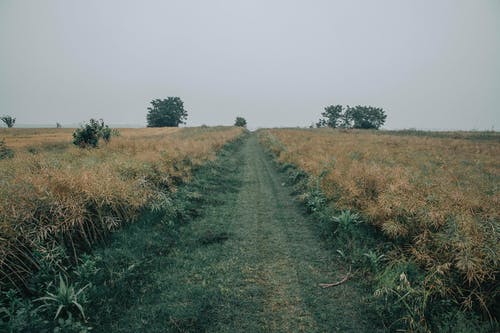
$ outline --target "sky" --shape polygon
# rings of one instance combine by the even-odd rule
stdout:
[[[0,113],[16,117],[18,124],[46,125],[83,123],[91,118],[102,118],[108,124],[145,126],[147,109],[152,99],[180,96],[188,113],[187,126],[233,124],[236,116],[245,117],[250,128],[307,126],[318,120],[324,107],[331,104],[354,105],[370,105],[383,108],[388,116],[384,128],[487,130],[500,129],[500,0],[311,0],[307,1],[281,0],[213,0],[209,1],[99,0],[0,0]]]

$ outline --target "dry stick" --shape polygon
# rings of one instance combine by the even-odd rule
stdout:
[[[337,282],[331,283],[324,283],[318,285],[323,288],[327,288],[337,286],[344,283],[350,278],[351,274],[351,267],[350,267],[348,272],[343,279]]]

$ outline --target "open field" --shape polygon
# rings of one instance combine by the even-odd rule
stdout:
[[[361,213],[365,220],[382,232],[396,246],[387,256],[394,262],[405,260],[415,262],[426,271],[423,287],[432,295],[440,295],[454,300],[467,307],[477,306],[489,311],[494,310],[498,295],[500,207],[500,142],[498,134],[489,136],[487,140],[476,140],[477,136],[462,133],[460,139],[444,134],[439,138],[426,135],[406,135],[364,131],[274,129],[261,131],[261,140],[278,158],[280,162],[294,164],[318,180],[321,189],[337,210],[353,210]]]
[[[431,135],[396,132],[281,129],[265,129],[251,135],[236,127],[126,129],[98,149],[80,149],[71,144],[71,130],[2,130],[7,146],[13,147],[14,157],[0,160],[0,330],[15,332],[53,330],[84,332],[136,332],[146,329],[151,332],[397,332],[497,332],[498,220],[499,140],[493,133],[479,137],[467,133]],[[280,162],[278,171],[268,151]]]
[[[38,269],[37,261],[32,258],[33,253],[49,253],[50,247],[61,244],[70,249],[75,258],[81,250],[90,248],[93,243],[102,239],[110,231],[129,221],[133,221],[141,211],[155,199],[175,190],[176,185],[189,179],[193,168],[215,157],[215,153],[227,142],[234,139],[242,133],[242,128],[226,127],[209,128],[166,128],[122,129],[119,137],[113,137],[109,144],[103,144],[97,149],[81,149],[72,145],[71,129],[1,129],[0,137],[5,139],[6,146],[14,149],[14,157],[0,160],[0,279],[0,285],[24,286],[31,271]]]
[[[347,272],[338,265],[335,254],[324,248],[315,233],[313,224],[290,199],[288,187],[282,186],[283,178],[273,167],[272,162],[259,144],[254,134],[220,154],[218,160],[197,170],[195,180],[179,191],[200,193],[195,205],[204,212],[189,222],[180,224],[174,237],[172,227],[153,220],[139,221],[113,235],[113,241],[105,248],[97,250],[101,279],[95,282],[91,319],[94,332],[136,332],[146,330],[151,332],[381,332],[380,322],[373,322],[374,314],[368,312],[364,291],[357,282],[351,281],[336,288],[322,289],[317,284],[341,279]]]

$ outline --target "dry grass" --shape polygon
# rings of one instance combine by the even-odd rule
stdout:
[[[434,278],[429,279],[427,287],[435,292],[453,296],[463,304],[470,306],[475,303],[487,307],[493,302],[498,292],[496,279],[499,271],[499,222],[500,136],[494,134],[487,140],[467,139],[467,135],[462,135],[458,138],[403,135],[382,135],[368,131],[351,131],[282,129],[264,131],[261,136],[264,143],[274,151],[281,162],[294,164],[310,174],[320,178],[322,189],[328,197],[334,201],[339,209],[355,209],[362,213],[368,221],[399,245],[399,250],[410,256]]]
[[[108,145],[104,144],[98,149],[81,149],[71,145],[73,129],[14,129],[2,130],[0,137],[5,138],[6,146],[14,148],[15,158],[0,160],[0,285],[19,285],[31,271],[37,268],[37,263],[32,257],[33,251],[44,251],[53,244],[63,244],[76,254],[82,249],[88,248],[108,232],[126,222],[131,221],[162,191],[174,191],[177,183],[188,180],[193,167],[215,157],[215,153],[227,142],[234,139],[242,133],[242,129],[233,127],[213,128],[168,128],[122,129],[120,137],[114,137]]]

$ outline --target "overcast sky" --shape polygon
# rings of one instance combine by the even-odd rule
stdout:
[[[146,109],[152,99],[181,96],[189,115],[188,125],[232,124],[236,116],[244,116],[251,127],[292,126],[307,126],[318,119],[324,106],[331,104],[370,105],[384,108],[388,116],[385,128],[458,129],[500,129],[500,0],[369,0],[279,1],[265,0],[190,1],[60,0],[0,0],[0,114],[9,114],[17,118],[17,123],[31,124],[80,123],[92,117],[103,118],[107,123],[145,125]]]

